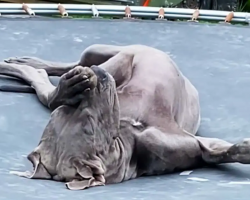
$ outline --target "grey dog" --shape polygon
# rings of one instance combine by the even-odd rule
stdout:
[[[215,138],[208,138],[195,136],[200,125],[200,109],[198,92],[189,80],[185,77],[167,54],[157,49],[141,45],[117,46],[96,44],[85,49],[79,61],[72,63],[55,63],[32,57],[16,57],[7,59],[0,64],[0,74],[17,77],[23,80],[32,87],[39,100],[52,111],[51,118],[44,131],[38,146],[28,155],[28,159],[33,163],[34,170],[30,172],[11,172],[15,174],[26,178],[47,179],[65,182],[68,189],[77,190],[114,183],[118,183],[136,178],[141,176],[165,174],[203,166],[207,164],[215,164],[239,162],[245,164],[250,164],[250,139],[244,139],[241,143],[234,144]],[[6,86],[0,86],[1,91],[26,92],[27,88],[22,88]],[[51,75],[61,77],[58,86],[53,86],[47,77]]]

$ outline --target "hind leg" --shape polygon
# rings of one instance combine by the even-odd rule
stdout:
[[[196,139],[197,138],[200,144],[202,152],[202,157],[205,162],[209,164],[218,164],[229,163],[233,163],[237,162],[243,164],[250,164],[250,138],[243,139],[243,141],[233,144],[223,140],[215,138],[210,138],[198,137],[197,135]]]
[[[136,135],[137,143],[137,161],[138,175],[152,175],[173,172],[174,169],[185,170],[196,167],[200,167],[206,164],[210,164],[215,165],[227,163],[233,163],[250,164],[250,139],[245,139],[239,143],[233,144],[223,140],[215,138],[207,138],[196,136],[180,131],[173,133],[173,131],[169,132],[163,132],[155,128],[151,127]]]
[[[154,127],[151,127],[144,130],[143,132],[136,134],[136,147],[138,176],[145,175],[156,175],[160,174],[171,173],[177,170],[181,170],[179,171],[190,169],[201,165],[204,162],[201,162],[201,156],[199,144],[195,137],[184,133],[180,130],[169,129],[169,131],[162,131]]]

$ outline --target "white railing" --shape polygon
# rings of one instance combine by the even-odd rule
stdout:
[[[73,14],[91,15],[96,14],[96,10],[100,16],[104,15],[117,16],[125,16],[125,10],[126,6],[108,5],[95,5],[73,4],[62,4],[68,15]],[[158,17],[160,8],[158,7],[130,6],[131,14],[132,17]],[[164,8],[164,14],[165,18],[175,18],[186,19],[191,18],[195,10],[194,9],[176,8]],[[58,4],[25,4],[36,14],[61,14],[58,8]],[[224,21],[230,12],[228,11],[203,10],[202,10],[199,10],[199,14],[198,19]],[[7,14],[22,14],[26,13],[23,8],[23,4],[0,3],[0,12],[2,15]],[[235,12],[231,21],[240,22],[249,22],[250,17],[250,13],[240,12]],[[95,9],[92,9],[94,5]]]

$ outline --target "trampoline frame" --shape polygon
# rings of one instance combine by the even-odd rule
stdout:
[[[11,15],[22,14],[27,14],[31,16],[49,14],[61,14],[62,17],[69,17],[70,13],[72,15],[82,14],[80,15],[92,15],[93,18],[99,18],[106,15],[113,16],[125,17],[127,19],[133,19],[133,17],[146,18],[156,18],[157,20],[176,19],[192,19],[188,21],[194,22],[198,22],[197,19],[206,20],[210,20],[229,23],[231,22],[243,22],[249,24],[250,22],[250,13],[242,12],[236,12],[208,10],[191,9],[181,8],[165,8],[159,7],[137,6],[102,5],[76,4],[22,4],[0,3],[0,15],[13,14]]]

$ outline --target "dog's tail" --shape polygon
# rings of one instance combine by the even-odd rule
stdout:
[[[26,93],[36,93],[35,89],[30,86],[24,85],[15,85],[17,86],[11,85],[0,85],[0,91],[3,92],[11,92]]]

